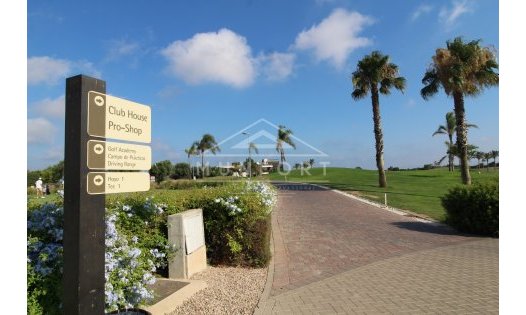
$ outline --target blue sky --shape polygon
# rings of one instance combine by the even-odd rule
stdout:
[[[107,81],[107,93],[152,106],[153,160],[187,161],[183,150],[205,133],[211,133],[220,142],[262,118],[276,125],[282,124],[293,130],[295,136],[328,155],[315,160],[329,162],[331,166],[374,168],[374,138],[370,97],[356,102],[351,98],[352,86],[349,78],[360,58],[376,49],[389,55],[407,81],[407,89],[403,94],[397,91],[380,99],[385,148],[385,166],[418,167],[437,160],[444,155],[446,137],[431,136],[453,105],[453,101],[441,92],[427,102],[420,97],[421,79],[436,49],[445,46],[446,41],[462,35],[466,40],[482,39],[482,45],[499,48],[498,1],[349,1],[327,0],[295,1],[195,1],[191,2],[153,1],[31,1],[27,3],[27,63],[28,169],[39,169],[63,158],[65,78],[82,73]],[[492,88],[475,98],[466,98],[467,119],[480,127],[469,131],[469,141],[484,151],[499,149],[499,88]]]

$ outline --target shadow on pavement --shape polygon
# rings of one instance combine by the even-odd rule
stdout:
[[[444,224],[430,223],[414,221],[405,222],[395,222],[391,223],[399,228],[413,231],[443,235],[453,235],[469,237],[477,237],[479,236],[459,232],[451,227]]]

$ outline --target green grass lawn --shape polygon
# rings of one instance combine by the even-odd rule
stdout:
[[[443,222],[445,216],[445,212],[441,204],[440,199],[450,188],[461,184],[460,171],[448,172],[447,168],[428,170],[404,171],[386,171],[388,189],[378,188],[378,174],[376,170],[364,170],[344,168],[327,168],[324,176],[322,167],[309,170],[311,175],[301,174],[300,170],[291,171],[286,177],[287,181],[316,183],[351,193],[358,196],[384,204],[384,193],[387,193],[387,202],[389,206],[407,210],[430,217]],[[471,170],[471,174],[473,183],[490,181],[498,178],[498,170]],[[275,173],[271,173],[270,180],[285,180],[285,176]]]

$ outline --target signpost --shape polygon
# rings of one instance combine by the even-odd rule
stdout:
[[[151,166],[151,150],[149,146],[115,142],[105,142],[105,138],[145,143],[151,143],[151,107],[105,94],[107,84],[101,80],[82,75],[66,78],[66,106],[64,180],[64,229],[63,308],[64,314],[104,314],[105,284],[104,272],[105,260],[105,194],[149,190],[150,186],[150,177],[147,171]],[[97,170],[125,170],[131,172],[89,172],[90,169]]]

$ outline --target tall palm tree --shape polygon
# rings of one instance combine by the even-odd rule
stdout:
[[[445,142],[446,147],[448,147],[447,153],[448,155],[444,156],[441,161],[447,157],[450,154],[460,159],[460,154],[457,146],[449,146],[449,142]],[[477,158],[477,152],[478,146],[477,146],[469,144],[467,145],[468,157],[468,161],[472,159]]]
[[[490,152],[492,159],[493,157],[494,163],[494,171],[496,168],[496,159],[499,155],[499,151],[497,150],[493,150]]]
[[[211,152],[215,155],[220,150],[214,137],[210,134],[205,134],[200,141],[196,142],[197,146],[196,148],[198,152],[201,156],[201,173],[202,171],[201,177],[204,178],[204,154],[207,150]]]
[[[464,102],[464,96],[476,96],[485,88],[498,85],[499,79],[499,74],[494,71],[498,69],[495,53],[489,47],[480,47],[480,40],[476,40],[465,43],[460,36],[451,41],[447,41],[446,48],[441,48],[437,49],[435,54],[432,58],[432,62],[425,74],[422,80],[424,86],[421,90],[421,96],[426,100],[437,93],[441,86],[447,95],[453,97],[457,127],[456,131],[457,137],[457,145],[460,156],[462,182],[467,185],[471,185],[471,177],[469,171],[469,165],[467,149],[467,133]]]
[[[436,131],[431,135],[434,136],[440,134],[444,134],[448,136],[449,140],[446,144],[448,146],[448,150],[451,151],[454,144],[453,141],[453,137],[456,131],[456,118],[454,112],[447,112],[446,115],[446,125],[440,125]],[[448,163],[449,161],[448,167],[449,171],[454,171],[454,156],[451,152],[448,155]],[[473,124],[466,124],[466,127],[471,127],[478,128],[478,126]]]
[[[276,143],[276,151],[281,154],[280,155],[280,169],[283,170],[283,162],[285,162],[286,161],[284,148],[283,146],[285,143],[289,145],[295,149],[297,147],[296,146],[291,137],[293,133],[290,129],[287,128],[283,125],[279,125],[278,133]]]
[[[197,155],[198,154],[197,147],[199,144],[199,142],[195,141],[190,147],[184,150],[187,155],[189,162],[189,163],[191,170],[191,175],[193,179],[193,170],[194,170],[191,164],[191,156]]]
[[[379,176],[379,187],[387,187],[387,182],[384,169],[383,150],[383,136],[382,132],[380,114],[379,93],[386,95],[390,94],[390,91],[392,87],[403,92],[405,88],[406,79],[398,75],[398,66],[389,62],[389,56],[381,54],[379,51],[373,51],[370,55],[366,55],[363,59],[358,62],[357,69],[352,74],[352,81],[354,89],[351,96],[356,100],[364,98],[370,92],[371,96],[373,112],[374,131],[376,144],[376,160]]]

